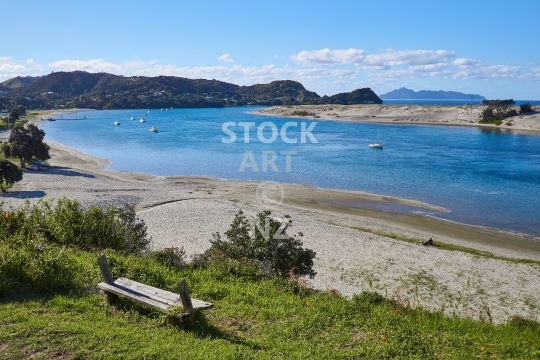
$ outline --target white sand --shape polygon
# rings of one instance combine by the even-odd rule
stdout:
[[[479,124],[480,113],[488,106],[474,105],[446,106],[436,105],[386,105],[312,105],[290,106],[277,106],[259,109],[254,112],[263,115],[291,116],[296,111],[306,111],[323,120],[382,123],[443,125],[452,126],[471,126],[512,130],[540,131],[540,107],[533,107],[533,112],[508,118],[499,126],[488,124]],[[519,112],[519,106],[515,109]]]

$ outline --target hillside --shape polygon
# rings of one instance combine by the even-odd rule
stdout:
[[[483,100],[485,99],[485,97],[477,94],[468,94],[452,91],[438,91],[424,90],[416,91],[402,87],[402,88],[388,92],[379,96],[382,99],[394,99],[396,100],[401,99],[406,100],[413,99],[417,100],[420,99],[424,100],[431,99],[438,99],[436,100],[447,99],[451,100],[458,99]]]
[[[299,82],[290,80],[279,80],[266,84],[256,84],[248,86],[241,86],[213,79],[192,79],[169,76],[147,77],[139,76],[127,77],[105,73],[91,73],[81,71],[57,72],[38,78],[33,81],[23,81],[19,77],[3,83],[13,84],[18,83],[18,87],[11,87],[0,96],[14,98],[16,102],[30,108],[49,108],[54,107],[107,109],[130,108],[191,107],[215,107],[253,105],[277,105],[382,103],[375,93],[368,89],[358,89],[353,92],[321,97],[316,93],[308,90]]]
[[[24,87],[33,83],[39,80],[40,76],[28,76],[24,77],[18,76],[17,77],[10,79],[7,80],[1,83],[0,84],[0,91],[9,91],[10,89],[14,89]]]

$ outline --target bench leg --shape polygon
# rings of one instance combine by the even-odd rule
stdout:
[[[108,305],[114,305],[118,303],[120,297],[118,295],[106,292],[107,301]]]

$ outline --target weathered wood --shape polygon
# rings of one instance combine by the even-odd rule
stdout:
[[[178,294],[137,282],[126,278],[121,277],[117,279],[114,283],[127,288],[146,295],[155,300],[160,301],[172,306],[183,306]],[[194,310],[203,310],[212,308],[214,304],[196,299],[191,298],[192,304]]]
[[[187,313],[191,314],[194,310],[192,302],[187,285],[187,284],[184,278],[183,278],[179,281],[178,285],[181,302],[184,309]]]
[[[128,299],[156,310],[169,314],[170,312],[168,305],[158,301],[152,299],[144,295],[119,286],[105,283],[99,283],[98,286],[102,290]]]
[[[109,305],[115,303],[119,296],[130,300],[153,309],[163,312],[169,315],[184,318],[190,315],[196,310],[202,310],[212,308],[214,304],[195,299],[191,299],[185,278],[178,283],[180,293],[180,297],[174,293],[147,285],[125,278],[120,278],[114,281],[105,256],[104,253],[97,259],[105,282],[98,284],[98,288],[102,290],[106,293]],[[174,307],[182,306],[183,312],[179,314]]]
[[[102,255],[98,257],[98,262],[104,279],[107,284],[113,284],[114,281],[109,267],[106,258],[105,254],[102,254]]]

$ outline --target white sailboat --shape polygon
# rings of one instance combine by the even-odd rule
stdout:
[[[154,126],[152,126],[149,131],[152,132],[156,132],[159,130]]]
[[[117,119],[114,123],[114,125],[120,125],[120,123]]]
[[[146,121],[142,116],[139,121],[142,122],[140,123],[146,122]]]
[[[379,149],[383,149],[383,143],[379,141],[380,134],[379,133],[379,128],[378,131],[378,137],[377,142],[373,143],[368,145],[369,148]]]

